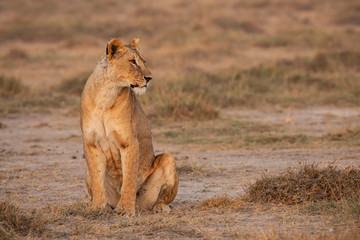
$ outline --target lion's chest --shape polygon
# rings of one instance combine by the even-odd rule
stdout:
[[[151,132],[145,117],[141,116],[142,111],[133,121],[119,115],[117,116],[113,114],[105,112],[94,112],[91,119],[90,118],[84,129],[84,136],[87,142],[96,146],[105,156],[108,170],[115,174],[121,174],[121,148],[127,145],[131,138],[135,138],[138,140],[139,148],[139,163],[142,164],[149,165],[147,162],[152,160],[154,154],[152,146],[152,137]]]
[[[99,151],[99,160],[103,158],[106,162],[107,169],[110,174],[115,177],[120,176],[122,171],[121,162],[121,155],[119,146],[115,138],[114,134],[116,130],[108,121],[104,121],[104,112],[98,111],[94,111],[89,118],[86,119],[83,123],[83,129],[84,141],[89,144],[94,145]]]

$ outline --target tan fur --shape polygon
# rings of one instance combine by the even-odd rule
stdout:
[[[81,127],[83,134],[84,148],[87,164],[86,183],[88,191],[92,199],[92,207],[101,208],[108,204],[123,214],[132,214],[135,210],[135,206],[140,210],[169,211],[167,204],[173,201],[177,193],[178,183],[178,176],[175,169],[175,159],[169,154],[154,155],[151,132],[145,115],[134,93],[138,89],[145,90],[147,86],[147,80],[151,79],[151,73],[145,65],[145,61],[138,51],[138,39],[134,39],[129,45],[125,45],[118,39],[113,39],[106,45],[107,55],[99,61],[84,87],[81,100]]]

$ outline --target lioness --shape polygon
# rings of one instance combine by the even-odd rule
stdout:
[[[138,39],[132,40],[128,45],[124,45],[120,40],[115,38],[108,42],[106,49],[106,56],[100,60],[84,86],[81,99],[81,127],[83,135],[83,145],[87,164],[86,181],[87,189],[92,199],[91,207],[102,208],[108,204],[121,214],[134,214],[135,208],[139,210],[153,210],[159,212],[170,212],[168,204],[173,201],[177,193],[178,185],[178,176],[175,169],[175,160],[171,155],[167,154],[154,155],[151,131],[144,112],[136,98],[135,93],[144,93],[149,82],[152,78],[151,72],[146,67],[144,57],[138,52]]]

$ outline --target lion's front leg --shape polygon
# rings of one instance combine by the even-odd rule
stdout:
[[[89,193],[92,198],[92,208],[102,208],[106,206],[106,199],[104,189],[104,180],[106,168],[106,160],[101,150],[99,150],[96,146],[89,144],[85,142],[84,145],[84,150],[87,162],[87,171],[88,177],[87,182]]]
[[[126,215],[131,214],[131,215],[135,213],[135,209],[136,193],[137,188],[136,183],[138,170],[139,158],[139,145],[137,140],[134,139],[125,145],[120,145],[121,156],[123,176],[123,180],[121,190],[121,197],[119,202],[115,210],[122,214]]]

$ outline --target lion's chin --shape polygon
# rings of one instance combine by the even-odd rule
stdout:
[[[133,90],[135,94],[140,95],[146,94],[145,93],[147,88],[145,87],[140,87],[142,88],[136,87],[132,88],[132,90]]]

